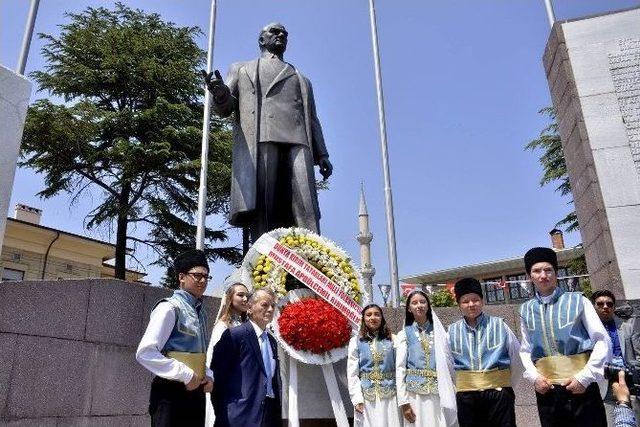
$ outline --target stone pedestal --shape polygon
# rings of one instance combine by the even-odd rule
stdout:
[[[14,177],[27,109],[28,108],[32,85],[27,79],[0,65],[0,249],[2,246]]]
[[[589,271],[594,289],[610,289],[621,299],[640,299],[640,7],[628,10],[574,20],[557,22],[552,29],[543,59],[557,118]]]

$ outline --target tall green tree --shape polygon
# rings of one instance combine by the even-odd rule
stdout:
[[[547,127],[543,129],[539,137],[529,142],[524,148],[533,151],[538,149],[542,151],[539,161],[543,169],[543,174],[539,185],[557,184],[556,191],[560,193],[562,196],[571,195],[571,188],[568,175],[556,118],[556,113],[553,107],[546,107],[538,112],[548,117],[551,122]],[[567,231],[574,231],[579,229],[576,213],[573,209],[567,216],[556,223],[556,227],[562,227]],[[573,199],[567,203],[573,206]]]
[[[117,3],[114,8],[88,8],[80,13],[67,13],[68,23],[61,25],[59,35],[39,34],[46,41],[41,53],[48,62],[43,70],[30,74],[42,90],[65,102],[56,104],[49,99],[40,99],[29,108],[23,137],[21,166],[29,167],[44,175],[45,188],[38,194],[45,199],[61,193],[70,193],[73,201],[88,191],[97,204],[84,220],[86,228],[105,227],[114,232],[116,245],[115,272],[117,278],[125,279],[127,246],[147,245],[157,253],[157,263],[167,266],[174,254],[187,247],[193,247],[195,231],[193,217],[196,210],[199,181],[203,87],[199,75],[205,55],[194,40],[202,34],[197,27],[180,27],[162,20],[158,14],[151,14]],[[211,130],[207,214],[226,212],[228,202],[232,143],[229,128],[222,122],[213,120]],[[228,237],[226,231],[208,229],[206,235],[209,258],[236,262],[240,259],[240,248],[222,246]]]

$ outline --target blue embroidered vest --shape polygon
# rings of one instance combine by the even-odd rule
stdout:
[[[416,323],[405,327],[404,330],[406,335],[407,347],[406,374],[405,379],[407,391],[413,392],[419,394],[438,394],[434,341],[433,336],[434,332],[432,323],[427,322],[424,332],[420,335]]]
[[[395,396],[396,392],[395,371],[395,353],[392,341],[388,339],[381,340],[375,339],[371,341],[360,339],[358,341],[359,366],[360,370],[359,373],[364,399],[371,401],[375,401],[377,396],[380,400]]]
[[[462,319],[450,325],[448,329],[449,344],[454,358],[454,370],[485,371],[496,369],[506,369],[510,367],[510,361],[508,341],[508,328],[503,319],[482,313],[478,318],[477,326],[472,328]]]
[[[580,320],[581,315],[584,309],[582,294],[577,292],[565,292],[559,287],[554,290],[549,304],[543,304],[538,294],[534,297],[520,306],[520,315],[528,333],[528,339],[532,346],[531,357],[534,362],[540,358],[555,355],[572,355],[586,352],[592,350],[593,344],[585,327]]]
[[[173,351],[196,353],[206,353],[208,344],[207,323],[207,317],[202,303],[189,293],[183,290],[176,290],[172,296],[157,302],[159,303],[164,301],[168,302],[173,306],[176,319],[172,332],[162,350],[163,355],[172,350]]]

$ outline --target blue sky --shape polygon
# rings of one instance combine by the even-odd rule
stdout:
[[[552,189],[538,186],[541,171],[536,154],[522,150],[526,143],[537,136],[547,121],[536,112],[551,103],[541,59],[549,32],[543,0],[376,1],[395,214],[399,276],[519,255],[531,246],[549,244],[549,232],[571,207]],[[372,248],[376,284],[389,282],[384,210],[384,194],[367,0],[279,1],[219,0],[214,65],[225,74],[230,63],[256,57],[258,31],[266,22],[281,21],[289,30],[289,47],[284,57],[312,80],[319,114],[334,168],[330,190],[321,192],[322,232],[358,259],[357,218],[360,183],[364,182],[374,238]],[[83,231],[83,218],[94,202],[87,196],[72,207],[66,194],[43,202],[34,195],[42,188],[42,179],[29,170],[17,170],[11,204],[24,203],[44,210],[43,225],[109,240],[107,230]],[[209,10],[209,1],[129,0],[127,4],[161,16],[180,25],[201,27],[205,33],[198,42],[205,47]],[[25,0],[0,0],[0,64],[15,68],[29,3]],[[113,5],[110,1],[49,0],[41,2],[35,32],[56,33],[65,11],[79,11],[88,6]],[[567,19],[640,5],[637,0],[555,0],[556,18]],[[34,37],[26,72],[42,69],[41,41]],[[209,292],[214,292],[231,268],[216,263]],[[578,232],[564,236],[568,246],[580,243]],[[210,226],[223,226],[222,218],[208,218]],[[150,269],[150,279],[156,283],[162,272]],[[241,234],[233,232],[232,241],[239,244]],[[47,93],[37,92],[32,99],[46,98]],[[138,254],[149,263],[153,254]]]

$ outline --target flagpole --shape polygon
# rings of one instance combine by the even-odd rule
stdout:
[[[553,7],[552,0],[544,0],[547,16],[549,23],[550,27],[553,27],[554,24],[556,19],[555,20],[555,15]]]
[[[39,0],[31,0],[30,6],[29,10],[24,34],[16,71],[19,75],[24,75],[24,72],[29,52],[39,5]]]
[[[206,209],[208,172],[208,159],[210,126],[210,113],[211,95],[205,84],[205,92],[203,120],[201,150],[201,162],[197,220],[196,247],[198,249],[204,250]],[[213,59],[217,1],[211,0],[207,62],[207,74],[212,72],[213,64],[212,66]]]
[[[369,0],[371,33],[374,55],[375,73],[377,93],[379,124],[379,129],[381,140],[384,182],[386,225],[388,252],[390,272],[391,298],[391,302],[394,307],[399,307],[399,283],[397,261],[394,218],[392,195],[388,156],[387,143],[384,102],[380,61],[376,18],[374,0]]]

